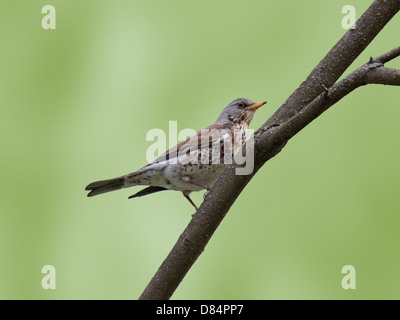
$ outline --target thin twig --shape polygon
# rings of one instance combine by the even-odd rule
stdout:
[[[372,58],[373,61],[371,62],[379,62],[383,64],[384,64],[394,59],[399,56],[400,56],[400,46],[396,48],[374,59]]]

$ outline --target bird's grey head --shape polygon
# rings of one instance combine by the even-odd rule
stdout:
[[[231,125],[236,123],[240,123],[244,121],[249,124],[253,117],[256,110],[260,107],[266,103],[266,101],[256,103],[248,99],[244,98],[238,98],[230,103],[222,112],[216,122],[216,123],[226,125]]]

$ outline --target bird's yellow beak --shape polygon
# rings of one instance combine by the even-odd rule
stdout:
[[[248,109],[251,110],[256,110],[268,102],[266,101],[261,102],[255,103],[249,106]]]

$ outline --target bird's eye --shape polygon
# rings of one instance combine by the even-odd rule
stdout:
[[[243,108],[245,106],[243,102],[239,102],[238,105],[239,108]]]

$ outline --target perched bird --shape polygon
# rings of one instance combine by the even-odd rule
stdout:
[[[112,179],[97,181],[90,184],[84,189],[90,191],[87,196],[90,197],[104,193],[134,186],[145,185],[150,186],[129,197],[134,198],[165,190],[173,190],[180,191],[197,210],[196,206],[189,196],[191,192],[206,189],[207,193],[229,163],[226,161],[233,158],[247,140],[247,130],[256,110],[267,102],[266,101],[255,103],[248,99],[240,98],[231,102],[222,112],[214,124],[200,131],[185,141],[171,148],[151,163],[132,173]]]

